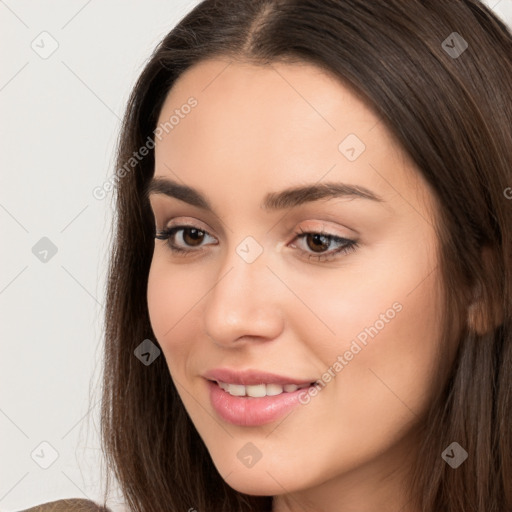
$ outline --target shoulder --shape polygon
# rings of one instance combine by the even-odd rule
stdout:
[[[111,512],[110,509],[97,504],[92,501],[85,499],[71,498],[73,499],[65,499],[44,503],[18,512]]]

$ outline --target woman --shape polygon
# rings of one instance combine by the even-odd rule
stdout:
[[[108,280],[102,421],[103,447],[131,511],[307,511],[500,512],[512,510],[512,325],[511,321],[512,247],[512,103],[512,36],[505,26],[478,0],[206,0],[192,10],[162,41],[147,64],[132,93],[121,133],[116,180],[116,227]]]

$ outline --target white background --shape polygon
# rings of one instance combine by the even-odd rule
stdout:
[[[103,184],[114,172],[114,151],[123,112],[131,88],[154,47],[199,0],[154,0],[146,1],[96,0],[32,2],[21,0],[0,0],[0,49],[2,60],[0,79],[0,134],[1,146],[0,223],[2,234],[0,277],[1,344],[0,431],[0,511],[11,512],[56,499],[75,497],[101,500],[100,469],[101,457],[98,438],[99,384],[102,349],[102,324],[109,232],[112,220],[111,195],[102,200],[93,198],[92,189]],[[45,236],[58,248],[56,254],[43,263],[31,250]],[[489,0],[488,4],[512,26],[512,0]],[[48,442],[59,456],[47,470],[38,465],[51,462],[51,449],[41,443]],[[52,56],[42,58],[53,46],[59,44]],[[120,511],[113,496],[112,509]]]

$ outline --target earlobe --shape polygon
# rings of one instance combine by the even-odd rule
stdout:
[[[482,301],[471,303],[468,309],[468,328],[480,335],[482,335],[490,331],[495,329],[503,323],[503,311],[500,306],[496,307],[484,306]]]
[[[498,268],[497,262],[493,260],[497,255],[488,247],[483,247],[482,254],[486,276],[477,282],[474,287],[472,301],[468,307],[467,312],[468,328],[480,335],[495,329],[503,323],[504,317],[503,304],[500,303],[499,297],[501,296],[493,269]],[[482,282],[486,283],[484,291]]]
[[[480,335],[484,334],[488,331],[487,326],[488,322],[485,321],[482,305],[482,301],[475,301],[469,305],[467,312],[468,318],[468,326],[471,331],[475,332]]]

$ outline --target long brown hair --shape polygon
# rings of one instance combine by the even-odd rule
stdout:
[[[154,171],[154,150],[134,162],[129,159],[151,140],[164,99],[178,77],[188,68],[207,58],[220,57],[267,66],[275,62],[308,62],[330,72],[363,96],[403,147],[432,188],[438,201],[440,222],[436,226],[441,248],[439,260],[447,306],[444,316],[446,335],[458,338],[457,352],[445,369],[440,358],[439,389],[423,423],[420,451],[412,476],[411,503],[424,512],[503,512],[512,510],[512,239],[512,37],[510,31],[490,10],[476,0],[205,0],[184,17],[157,47],[135,85],[128,104],[119,142],[115,188],[115,219],[106,296],[104,373],[101,418],[102,443],[108,468],[119,484],[130,510],[138,512],[163,511],[236,512],[271,510],[272,497],[247,496],[230,488],[220,476],[174,388],[164,356],[145,366],[133,353],[145,338],[158,345],[150,324],[146,299],[147,280],[154,246],[154,221],[143,190]],[[470,454],[456,471],[441,459],[442,451],[455,440]]]

